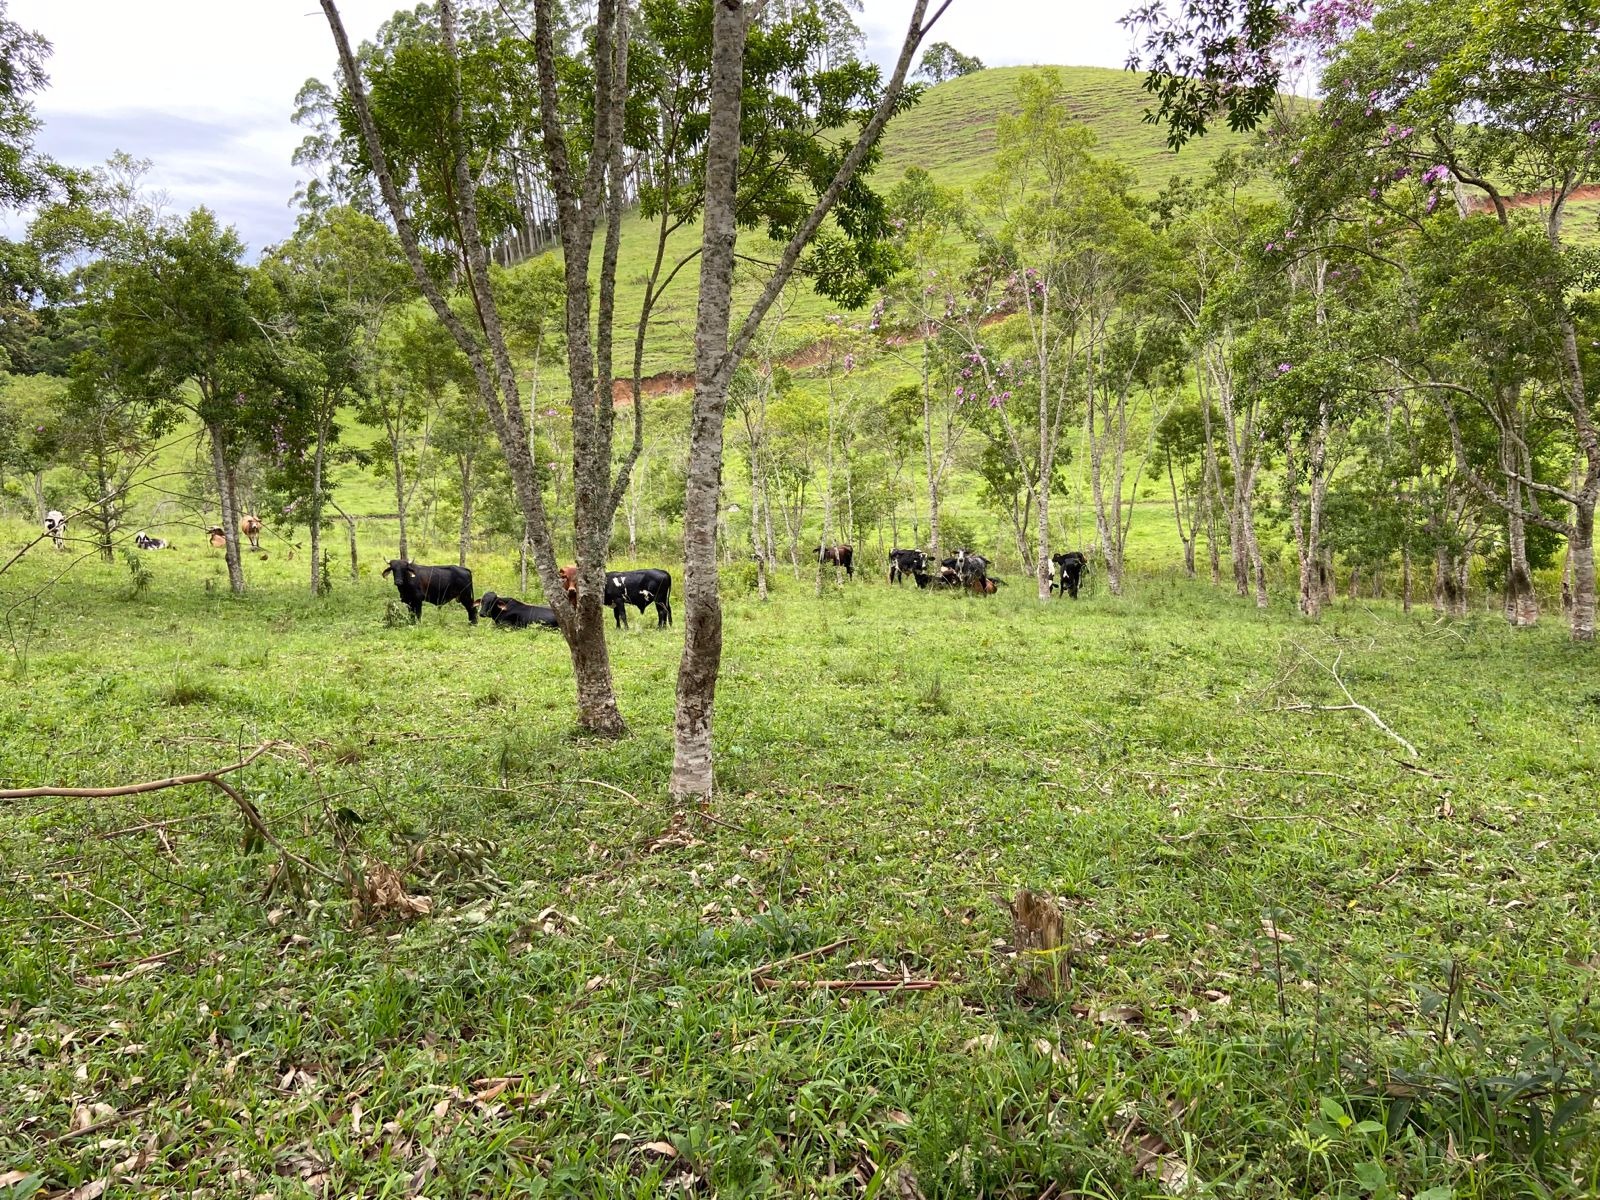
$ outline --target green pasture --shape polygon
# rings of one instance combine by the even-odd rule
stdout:
[[[665,792],[680,629],[613,631],[609,647],[630,737],[609,743],[575,735],[569,660],[558,635],[470,627],[459,607],[395,624],[374,538],[363,577],[313,601],[281,543],[247,560],[248,594],[230,598],[218,553],[191,543],[141,558],[152,579],[135,597],[127,564],[86,559],[49,587],[70,556],[37,547],[0,578],[6,660],[0,686],[0,785],[105,787],[226,766],[266,740],[281,743],[229,779],[300,868],[245,832],[233,800],[207,785],[118,797],[0,800],[0,1180],[0,1196],[1099,1196],[1582,1197],[1600,1190],[1594,1126],[1600,1050],[1589,1001],[1600,950],[1594,893],[1600,744],[1600,674],[1558,623],[1516,632],[1489,614],[1449,623],[1380,602],[1335,602],[1319,625],[1148,569],[1119,600],[1093,583],[1082,600],[1041,606],[1017,585],[990,599],[892,589],[871,576],[822,591],[781,571],[765,605],[731,565],[717,728],[719,797],[709,815],[675,812]],[[1053,899],[1065,917],[1065,953],[1019,960],[1004,900],[1022,886]],[[342,871],[371,878],[390,864],[427,914],[360,921]],[[471,562],[480,586],[515,592],[511,558],[486,552]],[[7,557],[32,531],[12,522],[0,529]],[[1418,753],[1347,705],[1351,694]]]

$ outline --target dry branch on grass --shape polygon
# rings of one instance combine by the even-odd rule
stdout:
[[[1416,747],[1387,724],[1372,708],[1355,700],[1339,673],[1338,668],[1342,658],[1342,650],[1330,666],[1297,645],[1296,647],[1305,657],[1328,673],[1349,702],[1342,705],[1317,705],[1301,703],[1280,706],[1279,711],[1292,712],[1321,712],[1360,711],[1383,732],[1402,746],[1411,758],[1416,759],[1422,757]]]
[[[268,741],[262,743],[236,763],[206,771],[111,787],[83,788],[45,786],[16,789],[0,789],[0,801],[49,797],[72,798],[106,798],[142,794],[181,786],[208,785],[219,789],[234,803],[252,834],[275,849],[284,860],[334,883],[341,882],[337,876],[288,850],[269,829],[256,805],[222,778],[249,765],[262,755],[276,748],[296,749],[287,743]]]

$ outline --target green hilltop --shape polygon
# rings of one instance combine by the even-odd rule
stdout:
[[[969,189],[993,166],[998,116],[1016,110],[1015,87],[1026,70],[1051,69],[1062,75],[1073,116],[1095,132],[1099,153],[1132,169],[1140,192],[1152,196],[1176,176],[1202,177],[1225,151],[1245,147],[1249,138],[1221,129],[1175,153],[1167,148],[1163,129],[1144,120],[1149,101],[1137,73],[1096,67],[1009,67],[989,69],[928,88],[917,105],[894,120],[886,132],[883,159],[873,178],[880,189],[891,188],[911,166],[923,167],[942,185]],[[698,273],[692,262],[679,274],[654,314],[643,367],[646,376],[690,371],[692,364],[692,335]],[[618,267],[618,318],[621,331],[634,328],[655,249],[655,229],[643,220],[626,220]],[[802,288],[788,311],[793,324],[801,329],[836,306]],[[699,226],[679,230],[669,245],[668,263],[698,245]],[[628,374],[632,362],[631,343],[617,355],[618,374]],[[745,236],[740,252],[759,258],[761,239]],[[747,286],[752,292],[760,286],[759,272],[753,272]]]

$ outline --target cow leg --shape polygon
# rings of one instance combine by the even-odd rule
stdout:
[[[625,630],[629,627],[626,614],[626,603],[620,600],[613,608],[616,629],[617,628]]]
[[[407,603],[412,615],[412,623],[419,623],[422,615],[422,603],[421,598]]]
[[[467,591],[459,597],[460,601],[466,609],[469,617],[469,624],[475,625],[478,621],[478,613],[471,592]]]

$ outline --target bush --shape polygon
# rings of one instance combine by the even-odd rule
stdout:
[[[719,573],[720,590],[729,595],[753,594],[759,590],[759,569],[755,561],[742,561],[723,567]]]

